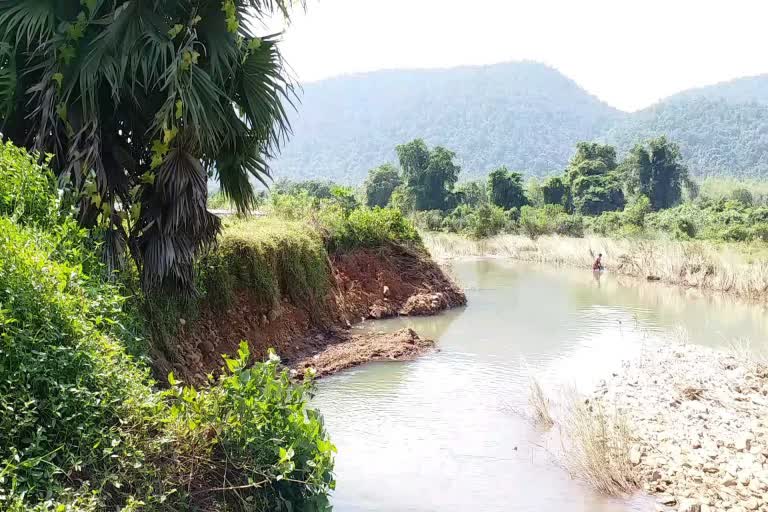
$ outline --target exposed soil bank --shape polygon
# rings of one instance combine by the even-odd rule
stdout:
[[[659,510],[695,512],[768,510],[768,366],[696,345],[648,346],[637,359],[624,364],[624,368],[599,388],[595,396],[609,410],[614,407],[625,416],[637,442],[629,455],[647,492],[657,497]]]
[[[369,360],[411,358],[430,344],[415,336],[404,335],[388,338],[370,334],[367,342],[362,334],[353,336],[343,331],[361,320],[406,315],[428,315],[466,304],[466,297],[437,264],[424,255],[398,246],[375,249],[360,249],[334,256],[330,260],[333,282],[323,304],[303,305],[293,303],[285,296],[276,307],[267,307],[245,288],[236,290],[233,303],[225,309],[204,301],[197,319],[180,326],[176,344],[183,360],[169,365],[174,372],[193,382],[204,382],[206,373],[218,371],[222,365],[221,355],[235,353],[241,340],[248,341],[255,358],[264,358],[268,348],[274,348],[284,360],[295,362],[300,366],[317,354],[318,373],[325,375]]]

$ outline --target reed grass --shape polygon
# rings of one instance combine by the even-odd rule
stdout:
[[[625,417],[618,413],[609,414],[600,402],[586,402],[573,395],[570,400],[566,419],[561,426],[564,437],[564,451],[563,462],[570,474],[586,483],[599,492],[612,496],[621,496],[630,494],[639,488],[635,466],[631,463],[630,454],[632,443],[631,431]]]
[[[544,236],[534,240],[518,235],[502,235],[482,240],[471,240],[454,234],[429,232],[421,234],[425,245],[435,259],[449,259],[475,257],[504,257],[523,261],[580,267],[589,269],[598,253],[602,253],[605,267],[614,273],[647,279],[658,280],[671,284],[737,294],[752,298],[763,297],[768,290],[768,258],[765,250],[734,244],[719,244],[657,240],[614,239],[594,236],[579,238]]]
[[[567,472],[574,478],[584,482],[598,492],[611,496],[623,496],[633,493],[638,487],[637,470],[629,457],[634,441],[626,416],[616,411],[610,415],[600,401],[586,400],[573,389],[564,391],[561,401],[554,403],[547,397],[536,379],[531,377],[529,396],[530,414],[537,424],[549,429],[557,425],[560,436],[560,453],[553,453]],[[553,408],[558,413],[553,414]]]
[[[545,395],[539,383],[535,378],[531,378],[530,383],[529,405],[531,409],[531,416],[536,424],[546,429],[550,429],[555,423],[550,410],[550,400]]]

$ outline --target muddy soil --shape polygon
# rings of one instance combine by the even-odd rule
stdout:
[[[353,334],[349,331],[333,333],[332,337],[326,337],[319,345],[306,344],[307,353],[294,360],[285,361],[299,376],[308,368],[314,368],[317,377],[327,376],[364,363],[374,361],[401,361],[413,359],[434,348],[434,341],[421,338],[414,330],[405,328],[393,333],[375,333]]]
[[[421,352],[429,342],[404,335],[389,339],[380,335],[351,335],[344,331],[359,321],[403,315],[428,315],[466,304],[465,295],[435,262],[421,254],[397,247],[378,249],[359,249],[332,258],[333,284],[323,303],[310,306],[293,304],[286,298],[276,307],[266,307],[245,289],[236,291],[234,303],[226,308],[204,303],[196,320],[182,323],[176,338],[177,360],[165,364],[156,373],[164,375],[171,369],[188,382],[205,383],[207,373],[219,371],[222,365],[222,355],[235,353],[240,342],[247,341],[256,359],[262,359],[269,348],[274,348],[283,359],[301,365],[310,357],[318,355],[318,373],[323,375],[374,359],[400,359],[412,357]]]

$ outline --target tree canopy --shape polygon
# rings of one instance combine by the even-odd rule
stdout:
[[[398,145],[396,149],[403,174],[404,183],[413,194],[414,206],[417,210],[442,210],[447,208],[449,197],[456,182],[461,169],[454,161],[455,153],[445,148],[438,146],[430,150],[422,139],[416,139],[405,144]]]
[[[518,209],[527,204],[524,186],[521,173],[508,171],[505,167],[501,167],[489,173],[488,180],[488,193],[490,201],[495,205],[505,209],[518,208]]]
[[[678,146],[669,141],[663,136],[635,146],[622,166],[629,192],[635,194],[641,194],[647,197],[653,210],[665,209],[676,205],[681,200],[683,187],[689,180],[687,168],[681,163],[681,158]]]
[[[53,154],[52,165],[66,191],[74,199],[82,224],[105,230],[105,259],[110,268],[118,267],[127,248],[138,265],[146,289],[169,286],[191,289],[195,256],[215,241],[220,221],[206,210],[207,177],[218,178],[223,192],[242,210],[256,199],[249,176],[262,181],[270,175],[266,159],[277,151],[289,127],[284,106],[292,100],[293,86],[285,71],[275,35],[257,36],[252,22],[279,11],[288,16],[287,0],[199,0],[193,1],[1,0],[0,13],[0,133],[31,150]]]
[[[370,170],[365,182],[366,203],[370,207],[385,207],[389,202],[393,192],[402,182],[398,169],[391,164],[387,163]]]
[[[621,182],[616,172],[616,150],[612,146],[591,142],[582,142],[577,145],[576,152],[565,172],[565,177],[570,186],[571,199],[574,210],[578,213],[588,215],[597,215],[605,211],[619,210],[623,208],[625,200]]]

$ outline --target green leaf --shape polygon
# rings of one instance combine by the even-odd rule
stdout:
[[[174,386],[178,383],[173,372],[171,371],[168,375],[168,379],[169,385]]]
[[[261,47],[262,41],[260,38],[253,38],[249,41],[248,46],[249,51],[254,51]]]
[[[176,24],[168,31],[168,35],[171,39],[175,39],[183,29],[183,25],[181,24]]]

